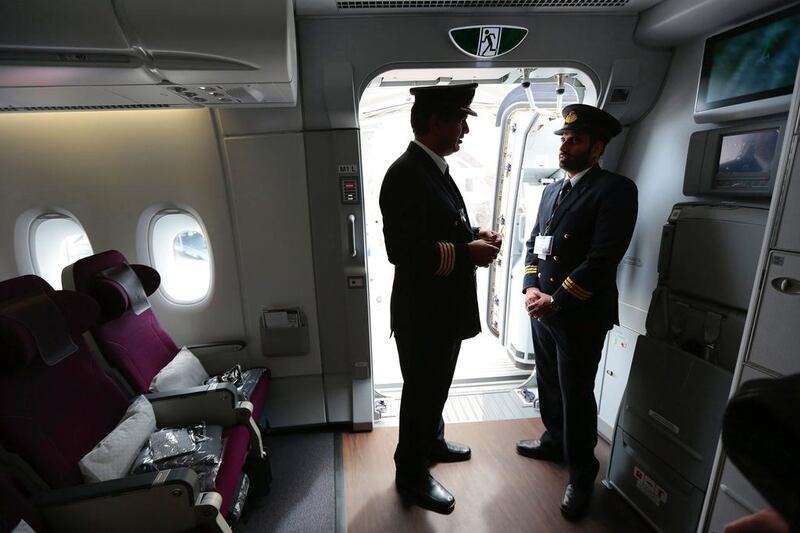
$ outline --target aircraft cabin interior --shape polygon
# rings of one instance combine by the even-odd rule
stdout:
[[[781,506],[729,449],[726,408],[739,391],[754,383],[779,383],[800,371],[800,231],[800,3],[793,0],[212,0],[8,0],[0,4],[0,532],[429,532],[466,531],[722,533],[728,524]],[[476,83],[460,144],[443,159],[463,205],[462,221],[502,239],[489,265],[472,267],[481,333],[463,340],[442,415],[447,437],[472,447],[470,461],[430,463],[430,472],[456,499],[445,515],[408,503],[394,474],[405,378],[391,324],[395,267],[381,188],[388,170],[414,139],[410,117],[416,96]],[[638,214],[630,243],[616,266],[618,320],[606,335],[594,383],[600,470],[588,487],[591,498],[579,523],[564,519],[562,495],[571,478],[565,466],[523,457],[514,448],[520,439],[538,439],[543,430],[537,358],[524,288],[530,267],[533,242],[550,189],[570,180],[558,152],[581,104],[600,108],[622,127],[598,158],[602,169],[627,177],[638,189]],[[777,423],[766,406],[760,424],[785,437],[800,434]],[[433,336],[444,326],[432,296],[425,329]],[[590,300],[591,293],[567,277],[562,287],[578,300]],[[799,472],[797,455],[786,450],[785,472]],[[447,273],[448,244],[440,244],[442,271]],[[414,193],[421,206],[429,201],[422,189]]]

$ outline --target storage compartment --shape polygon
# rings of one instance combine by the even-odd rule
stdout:
[[[32,0],[27,2],[0,2],[0,107],[4,111],[36,111],[46,107],[61,109],[103,106],[295,106],[297,101],[297,59],[293,4],[292,0],[230,0],[226,2],[199,0],[190,3],[153,0],[125,0],[85,3],[79,10],[68,4]],[[74,90],[77,86],[91,89],[81,95]],[[149,87],[147,91],[131,90],[137,87]]]
[[[619,423],[624,430],[645,445],[648,450],[686,479],[698,487],[705,487],[709,478],[732,378],[732,374],[683,351],[645,336],[640,336],[637,343]]]
[[[672,292],[664,287],[658,287],[652,297],[646,323],[648,336],[676,347],[731,372],[734,370],[738,355],[744,328],[746,313],[736,309],[713,304]]]
[[[772,252],[769,257],[769,264],[758,308],[748,359],[751,362],[784,375],[800,372],[800,357],[797,352],[797,348],[800,344],[800,328],[786,326],[800,315],[800,255],[790,253]]]
[[[764,235],[768,210],[764,209],[732,206],[679,205],[673,209],[681,209],[675,221],[676,226],[672,243],[668,274],[664,275],[669,288],[673,291],[700,298],[726,306],[746,310],[755,278],[759,255]]]
[[[615,434],[608,479],[614,488],[623,494],[638,511],[664,533],[688,533],[695,531],[703,501],[703,492],[675,473],[671,468],[619,427]]]
[[[787,165],[783,172],[785,182],[783,186],[785,191],[776,220],[780,221],[776,232],[777,236],[774,248],[787,251],[800,252],[800,234],[797,230],[800,225],[800,145],[800,139],[796,132],[788,146],[788,154],[784,155]]]

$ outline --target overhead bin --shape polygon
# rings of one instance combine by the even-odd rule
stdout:
[[[0,2],[0,111],[21,111],[55,107],[62,108],[152,106],[212,106],[235,107],[260,106],[295,106],[297,99],[297,68],[293,5],[291,0],[233,0],[215,3],[209,0],[163,2],[156,0],[86,0],[76,4],[33,0],[25,2]],[[74,87],[93,88],[81,95]]]

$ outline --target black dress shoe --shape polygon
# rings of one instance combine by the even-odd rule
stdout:
[[[593,489],[593,484],[577,484],[569,483],[566,487],[560,506],[561,513],[567,519],[571,521],[576,521],[582,518],[588,510]]]
[[[549,461],[561,463],[564,458],[562,449],[560,445],[548,443],[544,443],[538,440],[522,440],[517,443],[516,449],[519,454],[524,456],[539,460]]]
[[[445,441],[443,444],[437,443],[431,450],[429,458],[432,462],[444,463],[465,461],[471,459],[471,451],[469,447],[455,442]]]
[[[429,474],[422,479],[412,480],[408,480],[400,477],[396,477],[396,487],[402,498],[408,503],[412,503],[429,510],[444,514],[449,514],[454,510],[455,504],[455,498],[442,485]]]

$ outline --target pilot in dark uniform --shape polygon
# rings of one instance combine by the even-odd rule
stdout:
[[[565,178],[549,185],[544,190],[535,226],[528,242],[523,287],[527,309],[531,319],[541,414],[546,430],[538,440],[522,440],[517,445],[518,453],[532,458],[566,463],[569,469],[569,480],[561,504],[561,512],[567,519],[579,519],[586,513],[599,465],[593,453],[597,440],[597,408],[594,395],[595,377],[607,331],[618,321],[617,267],[629,245],[637,217],[637,188],[630,179],[600,168],[597,163],[609,140],[621,131],[621,125],[612,115],[592,106],[576,104],[563,108],[564,126],[554,133],[562,136],[558,162],[566,174]]]
[[[454,372],[461,341],[480,332],[475,280],[475,266],[486,266],[494,260],[501,244],[499,234],[471,226],[464,202],[443,158],[459,150],[461,139],[469,130],[466,121],[467,115],[477,115],[469,107],[478,84],[412,88],[411,93],[416,99],[411,111],[411,123],[415,138],[387,172],[381,188],[380,201],[388,259],[395,267],[391,304],[391,326],[395,336],[404,383],[400,411],[399,441],[394,455],[397,489],[405,499],[437,512],[450,513],[456,503],[452,495],[428,473],[429,462],[448,462],[469,460],[471,452],[468,447],[445,440],[442,413]]]

